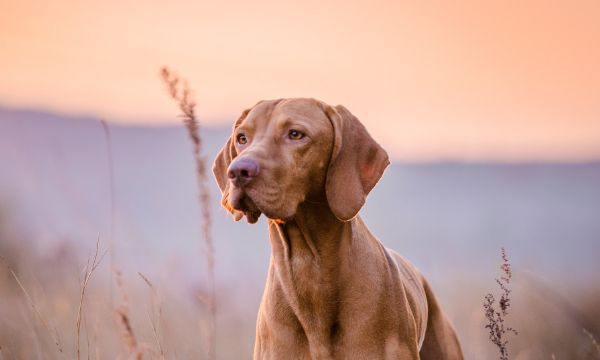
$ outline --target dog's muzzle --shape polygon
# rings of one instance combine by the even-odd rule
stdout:
[[[257,162],[250,158],[244,157],[240,157],[233,160],[230,165],[228,169],[228,177],[236,187],[243,187],[249,184],[259,173],[259,166]]]

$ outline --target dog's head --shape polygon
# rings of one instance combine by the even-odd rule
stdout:
[[[233,133],[215,160],[213,171],[222,193],[222,205],[232,213],[236,222],[245,215],[249,223],[255,223],[263,212],[270,219],[286,221],[293,218],[299,204],[305,201],[321,202],[329,206],[336,217],[344,221],[353,219],[364,204],[366,197],[381,177],[389,162],[387,152],[372,139],[363,125],[347,109],[340,105],[335,108],[314,99],[294,98],[258,102],[254,107],[244,111],[235,123]]]

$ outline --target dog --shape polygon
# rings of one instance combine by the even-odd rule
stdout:
[[[258,313],[254,359],[312,359],[316,360],[349,359],[396,359],[457,360],[464,358],[453,326],[440,307],[428,283],[417,269],[398,253],[384,247],[369,231],[358,214],[369,193],[377,183],[390,163],[387,153],[369,134],[360,121],[341,105],[334,107],[311,98],[292,98],[260,102],[243,112],[234,124],[233,133],[215,159],[213,171],[222,194],[222,204],[238,221],[244,217],[253,225],[263,213],[267,217],[272,251],[266,287]]]

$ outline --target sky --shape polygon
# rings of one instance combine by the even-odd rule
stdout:
[[[497,1],[464,0],[458,1],[315,1],[291,2],[266,0],[172,1],[0,0],[0,107],[44,110],[60,114],[93,116],[122,124],[159,125],[178,123],[177,110],[160,80],[159,69],[166,65],[188,80],[198,104],[197,112],[202,123],[212,126],[230,126],[242,111],[260,100],[287,97],[313,97],[334,105],[343,104],[358,117],[395,159],[410,161],[452,160],[473,161],[550,161],[573,162],[600,160],[600,3],[596,0]]]

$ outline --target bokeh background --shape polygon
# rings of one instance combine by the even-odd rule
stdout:
[[[85,324],[79,334],[81,356],[99,359],[132,357],[115,314],[126,291],[133,330],[146,359],[161,359],[159,343],[166,358],[200,358],[206,350],[206,265],[200,233],[201,222],[192,146],[158,72],[167,64],[190,82],[202,127],[204,151],[209,164],[229,136],[232,123],[242,111],[262,99],[305,96],[348,107],[388,151],[393,161],[360,214],[385,245],[402,253],[425,273],[458,331],[467,359],[493,359],[499,356],[484,327],[483,297],[490,291],[498,297],[502,246],[513,268],[511,312],[506,322],[520,333],[507,339],[512,359],[599,359],[600,354],[583,329],[600,339],[600,25],[600,4],[596,1],[460,2],[338,1],[292,3],[269,1],[33,1],[0,2],[0,254],[10,265],[64,350],[60,352],[8,268],[0,266],[0,357],[24,359],[76,358],[80,287],[90,251],[110,249],[88,282],[83,309]],[[249,359],[252,355],[255,319],[267,272],[270,250],[265,218],[254,225],[235,223],[219,205],[220,193],[211,178],[218,306],[217,351],[218,359]],[[107,121],[110,136],[106,135],[100,119]],[[123,285],[117,286],[117,268]]]

